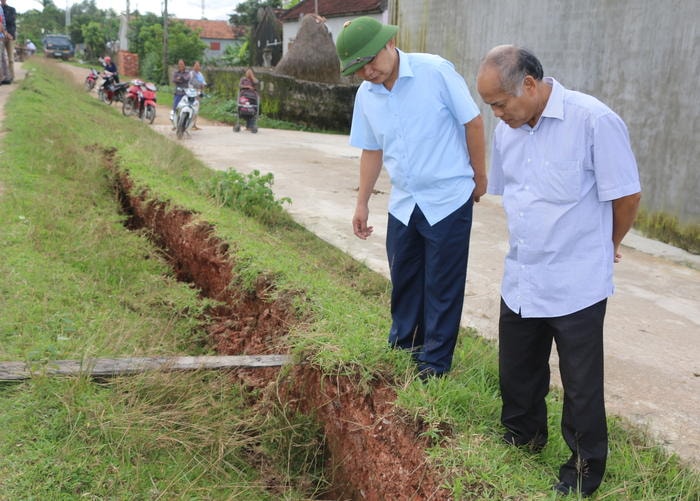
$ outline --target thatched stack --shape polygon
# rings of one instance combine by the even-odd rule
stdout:
[[[295,41],[274,69],[276,73],[293,77],[297,79],[315,82],[334,83],[339,82],[340,72],[339,61],[331,35],[325,23],[325,18],[311,14],[307,14],[303,18],[298,32]]]

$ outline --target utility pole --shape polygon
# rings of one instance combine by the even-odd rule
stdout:
[[[167,84],[169,82],[168,63],[168,9],[167,4],[168,0],[164,0],[163,21],[163,83]]]

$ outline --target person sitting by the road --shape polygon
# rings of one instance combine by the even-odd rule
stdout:
[[[112,74],[113,76],[114,83],[119,83],[119,78],[117,65],[113,62],[110,56],[106,56],[102,61],[104,70]]]
[[[33,55],[36,51],[36,45],[30,40],[32,39],[28,39],[27,38],[25,47],[26,53],[29,56]]]

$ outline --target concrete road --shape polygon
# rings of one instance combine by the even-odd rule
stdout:
[[[623,260],[615,266],[617,291],[608,303],[605,340],[606,362],[606,400],[609,413],[622,416],[645,428],[669,449],[700,469],[700,257],[632,233],[625,238]],[[388,272],[384,245],[389,184],[384,174],[380,178],[370,205],[370,222],[375,228],[373,235],[365,242],[353,236],[350,223],[354,208],[358,180],[359,150],[350,147],[345,136],[262,129],[256,135],[246,131],[234,133],[230,127],[199,120],[201,129],[179,141],[212,169],[223,170],[233,168],[245,174],[255,169],[274,174],[276,197],[290,197],[293,202],[287,209],[296,220],[325,240],[386,276]],[[463,325],[475,327],[485,338],[496,339],[500,281],[507,244],[507,231],[499,197],[486,196],[475,207],[465,304],[462,319]],[[167,108],[160,108],[153,128],[174,141],[178,141],[167,120]],[[557,359],[552,355],[553,380],[558,384]],[[78,69],[73,71],[77,82],[83,82],[86,70]],[[13,87],[0,86],[0,99]]]

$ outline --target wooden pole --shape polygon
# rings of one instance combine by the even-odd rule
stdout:
[[[169,83],[168,58],[168,0],[164,0],[163,21],[163,80],[162,84],[166,85]]]
[[[20,362],[0,362],[0,381],[22,381],[38,375],[65,376],[74,376],[87,374],[93,377],[108,377],[141,373],[149,371],[164,371],[203,370],[245,368],[276,367],[290,364],[292,360],[290,355],[242,355],[238,356],[213,356],[153,357],[104,358],[80,360],[62,360],[32,363]]]

